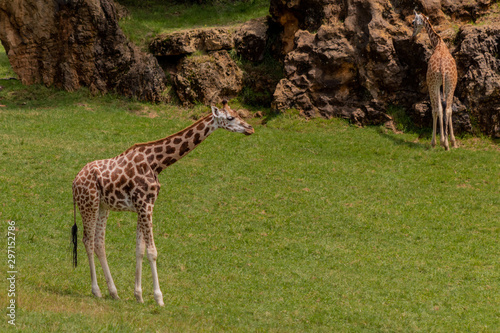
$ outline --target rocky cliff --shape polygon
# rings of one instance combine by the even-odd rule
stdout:
[[[459,131],[471,131],[470,117],[476,120],[483,132],[500,138],[499,124],[500,108],[500,43],[499,6],[495,1],[481,0],[476,1],[434,0],[402,1],[362,0],[299,0],[293,1],[271,0],[271,11],[272,19],[280,25],[285,77],[280,81],[274,94],[273,107],[278,110],[295,107],[309,116],[339,116],[360,124],[378,123],[385,120],[384,113],[389,105],[398,105],[405,108],[417,124],[430,125],[430,111],[425,77],[428,59],[432,53],[427,35],[423,33],[416,42],[410,40],[414,8],[428,16],[437,31],[447,43],[457,62],[459,81],[456,92],[454,121]]]
[[[0,39],[7,53],[11,66],[23,83],[28,85],[38,83],[73,91],[85,85],[94,93],[104,93],[112,91],[142,100],[157,102],[164,100],[162,94],[165,89],[165,75],[154,57],[140,50],[129,42],[118,25],[118,18],[113,0],[61,0],[49,1],[27,0],[0,0]]]
[[[152,101],[165,101],[165,83],[170,84],[182,103],[186,105],[198,102],[209,104],[237,96],[267,106],[278,112],[292,108],[298,109],[307,117],[342,117],[358,125],[379,124],[391,119],[386,110],[394,106],[403,108],[417,126],[429,127],[431,114],[425,77],[428,60],[432,52],[428,36],[423,32],[416,41],[411,41],[411,25],[414,9],[425,14],[448,45],[457,63],[458,83],[455,95],[453,122],[456,132],[471,132],[474,124],[482,132],[496,138],[500,137],[500,1],[489,0],[270,0],[270,17],[253,20],[238,27],[197,29],[156,36],[148,45],[152,55],[143,52],[127,41],[117,23],[115,4],[110,0],[55,1],[41,2],[34,0],[0,0],[0,38],[8,54],[11,65],[25,85],[38,82],[74,91],[83,85],[96,92],[116,91],[122,94]]]
[[[225,56],[222,62],[218,60],[221,52],[230,52],[257,65],[264,59],[265,54],[274,56],[282,67],[281,77],[273,80],[258,79],[267,83],[259,88],[269,90],[271,108],[277,111],[296,108],[306,116],[341,117],[359,125],[384,123],[390,118],[385,112],[391,105],[404,108],[417,126],[429,127],[431,114],[425,78],[428,60],[433,51],[425,32],[415,41],[411,40],[411,25],[414,9],[427,15],[438,32],[448,45],[457,62],[459,81],[456,89],[453,121],[457,132],[472,132],[472,123],[477,124],[482,132],[500,138],[500,3],[488,0],[417,0],[413,1],[355,0],[270,0],[270,18],[253,21],[232,30],[190,31],[155,37],[150,46],[151,52],[161,58],[168,58],[167,62],[176,61],[197,51],[213,55],[211,62],[225,64],[208,70],[203,61],[183,60],[175,67],[175,86],[182,102],[192,102],[196,100],[207,103],[224,97],[218,91],[225,91],[225,97],[234,97],[254,82],[252,75],[246,75],[250,67],[243,71],[243,85],[240,71],[236,70],[231,58]],[[211,75],[224,80],[211,91],[208,83]]]

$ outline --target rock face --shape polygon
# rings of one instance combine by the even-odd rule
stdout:
[[[274,93],[273,108],[278,111],[290,108],[298,108],[307,116],[342,117],[358,124],[377,124],[386,120],[385,110],[391,105],[403,106],[417,122],[431,118],[426,81],[427,61],[432,53],[427,35],[422,33],[416,42],[411,40],[411,22],[414,8],[428,15],[436,30],[448,44],[453,53],[452,41],[456,33],[447,17],[451,16],[458,24],[479,18],[484,14],[495,10],[493,2],[488,0],[467,1],[443,0],[392,1],[376,0],[297,0],[293,1],[271,0],[270,11],[274,22],[279,26],[284,68],[284,77],[279,83]],[[466,110],[471,108],[471,114],[480,121],[482,131],[496,136],[500,116],[498,92],[498,39],[500,35],[497,28],[487,27],[462,28],[455,42],[458,42],[456,56],[459,73],[459,85],[455,94],[458,98],[455,106],[458,131],[471,131],[470,118]]]
[[[149,46],[150,51],[156,56],[174,56],[191,54],[197,51],[209,51],[228,50],[234,48],[234,43],[232,35],[228,29],[220,28],[218,29],[198,29],[176,32],[169,34],[163,34],[159,35],[152,40]]]
[[[307,116],[320,116],[327,117],[338,116],[351,119],[351,113],[356,111],[359,115],[359,109],[371,101],[364,98],[366,93],[359,83],[354,49],[343,35],[339,27],[325,25],[321,27],[316,35],[304,30],[297,31],[295,42],[296,48],[287,54],[284,63],[284,72],[285,78],[280,81],[274,94],[275,99],[272,107],[278,110],[293,108],[301,109]]]
[[[489,0],[477,0],[473,1],[467,0],[441,0],[441,6],[443,10],[446,14],[450,15],[452,19],[456,19],[460,20],[464,22],[476,21],[480,17],[486,14],[495,1]],[[422,1],[423,4],[428,2],[432,3],[433,1]],[[439,1],[434,1],[438,5],[435,7],[439,7]]]
[[[410,88],[402,83],[412,76],[423,77],[426,66],[421,69],[409,66],[407,62],[414,61],[414,55],[420,54],[425,59],[426,48],[410,42],[410,31],[397,17],[390,2],[384,1],[353,1],[345,5],[343,1],[314,1],[324,10],[320,17],[306,15],[304,28],[315,27],[325,21],[330,23],[321,25],[316,33],[301,29],[294,34],[294,48],[286,54],[284,61],[285,77],[277,86],[273,107],[278,110],[293,107],[301,109],[308,116],[320,115],[324,117],[340,116],[362,125],[387,121],[388,116],[383,116],[387,104],[399,102],[406,99],[411,101],[424,96],[416,83]],[[297,2],[298,8],[291,8],[288,2],[284,11],[287,17],[296,12],[308,13],[305,8],[300,9],[301,2]],[[412,54],[412,58],[400,60],[401,51]],[[283,5],[281,1],[275,1]],[[425,64],[422,59],[421,65]]]
[[[341,117],[359,125],[386,123],[391,117],[385,113],[392,106],[403,107],[417,126],[431,127],[431,112],[426,82],[427,61],[433,53],[425,31],[415,41],[411,40],[411,24],[414,9],[427,15],[436,30],[448,45],[457,62],[459,80],[455,94],[453,119],[455,132],[472,131],[471,118],[482,132],[500,138],[500,8],[494,0],[270,0],[270,17],[249,21],[239,27],[185,30],[158,36],[150,42],[150,50],[169,74],[174,90],[183,104],[187,105],[199,102],[208,104],[239,95],[243,100],[269,105],[278,112],[294,107],[306,116]],[[166,78],[156,59],[127,42],[117,23],[117,14],[112,0],[0,0],[0,39],[6,50],[13,68],[25,84],[42,83],[73,90],[86,85],[94,92],[112,91],[150,101],[162,101]]]
[[[173,79],[172,83],[177,96],[184,105],[189,105],[198,102],[205,104],[218,103],[224,98],[236,97],[241,91],[243,87],[243,73],[227,51],[234,49],[238,55],[252,62],[259,62],[263,60],[268,40],[267,36],[268,26],[267,19],[256,19],[248,22],[237,28],[217,28],[188,30],[160,35],[153,39],[149,46],[150,51],[161,60],[165,70],[169,71]],[[248,77],[245,80],[247,84],[252,84],[252,79]],[[258,86],[263,80],[260,80],[254,85]]]
[[[235,48],[238,54],[250,61],[255,62],[263,61],[266,49],[268,37],[268,25],[267,18],[262,18],[260,19],[255,19],[244,23],[236,33],[234,38]]]
[[[54,85],[72,91],[84,86],[88,86],[93,93],[113,91],[143,100],[158,101],[162,100],[161,92],[165,89],[164,81],[165,77],[155,58],[142,52],[136,47],[128,42],[118,25],[116,11],[112,0],[52,1],[22,0],[0,0],[0,39],[6,50],[11,66],[24,84],[42,83],[48,86]]]
[[[453,119],[455,132],[472,132],[471,118],[475,119],[484,133],[497,137],[500,127],[498,57],[500,33],[495,25],[462,27],[457,36],[456,27],[471,21],[480,23],[485,15],[500,9],[491,0],[427,0],[405,1],[367,0],[270,0],[270,18],[249,21],[240,27],[183,31],[157,37],[150,45],[151,52],[160,57],[165,57],[178,64],[173,72],[175,90],[183,103],[209,102],[238,94],[260,103],[271,103],[271,108],[277,111],[295,108],[306,116],[341,117],[359,125],[387,123],[391,118],[386,112],[392,105],[403,107],[417,126],[430,127],[432,119],[426,82],[427,61],[433,52],[425,32],[415,41],[411,40],[411,24],[414,8],[429,16],[436,30],[443,38],[455,56],[459,72],[459,83],[455,92],[454,115]],[[235,54],[255,65],[264,59],[266,52],[277,53],[283,67],[282,78],[266,78],[266,70],[244,63],[243,86],[241,82],[241,73],[232,59],[222,53],[214,55],[213,51],[234,49]],[[186,57],[200,51],[205,55]]]
[[[470,109],[471,114],[477,121],[481,131],[496,138],[500,138],[500,22],[489,26],[466,26],[461,28],[457,36],[458,47],[454,55],[457,60],[459,81],[458,82],[456,95],[460,97]]]
[[[230,57],[226,50],[212,52],[206,55],[194,57],[186,57],[179,62],[177,73],[174,78],[175,88],[178,96],[182,103],[186,105],[192,104],[199,102],[207,105],[221,102],[225,98],[232,98],[236,96],[242,88],[242,72]]]

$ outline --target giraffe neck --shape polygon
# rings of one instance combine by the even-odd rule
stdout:
[[[131,152],[135,155],[140,155],[143,153],[147,162],[155,173],[158,174],[166,168],[180,159],[185,156],[209,136],[217,127],[212,114],[210,114],[177,133],[156,141],[146,143],[136,144],[122,154],[127,155]],[[139,156],[137,159],[142,160]]]
[[[436,32],[426,17],[422,15],[424,18],[424,26],[431,42],[432,47],[435,48],[436,48],[439,43],[442,39],[441,38]]]

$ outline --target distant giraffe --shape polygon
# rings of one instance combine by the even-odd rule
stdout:
[[[100,261],[105,277],[110,295],[115,299],[119,299],[108,265],[105,252],[105,231],[109,210],[137,212],[138,216],[136,246],[135,296],[138,302],[143,302],[141,282],[142,262],[145,249],[150,263],[153,280],[154,297],[158,305],[163,306],[163,296],[159,286],[156,264],[157,252],[153,238],[152,219],[153,208],[160,189],[158,178],[160,172],[186,155],[218,128],[249,135],[255,130],[228,107],[227,101],[223,101],[223,109],[212,106],[212,113],[179,132],[160,140],[134,145],[121,154],[111,159],[100,160],[89,163],[79,172],[73,183],[73,195],[75,215],[75,223],[72,229],[74,248],[74,262],[76,266],[76,245],[77,241],[76,204],[79,208],[83,223],[83,239],[89,262],[93,294],[98,297],[102,297],[97,282],[94,260],[94,251]]]
[[[415,16],[413,23],[414,28],[412,38],[415,39],[423,27],[425,27],[434,51],[429,61],[426,79],[431,102],[433,119],[433,132],[431,144],[434,148],[436,143],[436,133],[437,119],[439,116],[440,128],[440,144],[447,150],[449,149],[447,133],[447,124],[449,124],[450,139],[453,149],[457,147],[452,124],[452,110],[453,96],[457,81],[457,71],[455,61],[441,37],[435,31],[426,16],[414,12]],[[441,102],[441,88],[442,86],[444,97],[443,104]],[[443,119],[444,121],[444,129],[443,126]]]

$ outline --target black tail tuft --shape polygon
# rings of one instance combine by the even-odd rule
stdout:
[[[77,244],[78,244],[77,240],[77,236],[78,228],[76,223],[75,223],[72,228],[71,231],[72,236],[71,239],[73,247],[73,265],[76,269],[77,265]]]
[[[74,225],[72,226],[71,233],[71,242],[73,249],[73,253],[72,257],[73,267],[76,268],[77,266],[77,235],[78,229],[76,221],[76,203],[74,197],[74,193],[73,195],[74,221]]]

